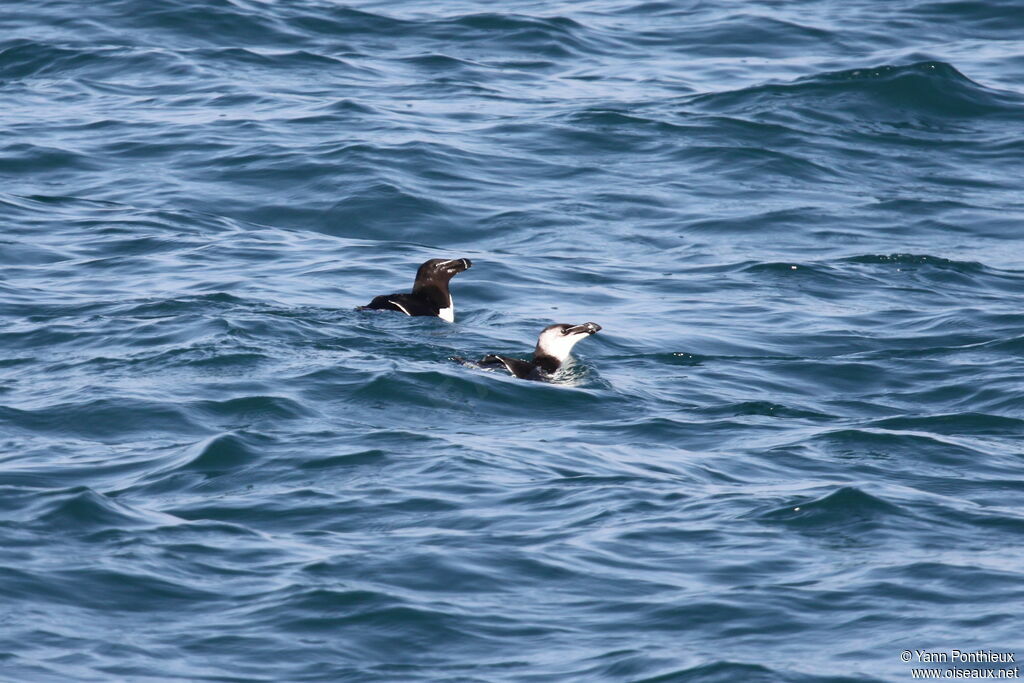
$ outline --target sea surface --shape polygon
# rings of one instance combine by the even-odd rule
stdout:
[[[1013,652],[1024,662],[1024,16],[1020,0],[581,0],[573,2],[158,0],[7,0],[0,5],[0,679],[7,681],[910,681],[920,650]],[[544,325],[590,321],[604,328],[578,345],[575,364],[548,383],[523,381],[451,361],[496,353],[527,358]],[[452,281],[457,321],[354,310],[378,294],[409,291],[417,265],[430,258],[468,258],[475,266]]]

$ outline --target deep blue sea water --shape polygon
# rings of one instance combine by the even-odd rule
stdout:
[[[902,649],[1024,651],[1024,12],[1018,0],[745,0],[582,0],[578,2],[335,2],[327,0],[7,0],[0,7],[0,672],[2,680],[433,681],[827,681],[910,680]],[[576,364],[552,383],[526,382],[457,364],[450,356],[527,355],[545,324],[593,320],[604,330],[579,345]],[[417,264],[431,257],[471,257],[475,267],[453,280],[457,322],[353,310],[377,294],[409,290]]]

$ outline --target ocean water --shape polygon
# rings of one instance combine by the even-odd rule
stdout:
[[[7,0],[0,11],[0,679],[14,681],[847,681],[911,679],[902,650],[1024,652],[1024,13],[1018,0],[805,0],[583,0],[576,2],[153,0]],[[527,355],[545,324],[588,322],[604,328],[578,346],[575,364],[552,383],[526,382],[454,363],[451,356]],[[431,257],[472,258],[474,267],[453,280],[456,322],[353,310],[377,294],[409,290],[417,264]]]

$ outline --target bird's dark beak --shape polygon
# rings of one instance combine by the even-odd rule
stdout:
[[[468,259],[463,258],[459,259],[453,259],[442,266],[451,273],[455,274],[463,272],[471,267],[473,263]]]
[[[579,333],[593,334],[602,329],[601,326],[593,322],[588,322],[565,329],[567,334],[581,334]]]

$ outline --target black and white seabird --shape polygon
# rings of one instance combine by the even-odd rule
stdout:
[[[454,305],[449,289],[449,282],[453,276],[470,268],[472,264],[468,258],[460,259],[431,259],[422,264],[418,269],[412,292],[377,296],[367,306],[361,306],[356,310],[390,310],[399,311],[411,316],[436,316],[448,322],[454,322]]]
[[[559,370],[570,354],[573,348],[578,342],[602,329],[599,324],[588,322],[579,325],[555,324],[548,326],[540,333],[532,360],[528,361],[497,355],[487,355],[477,363],[481,368],[504,368],[513,375],[521,379],[542,380]]]

